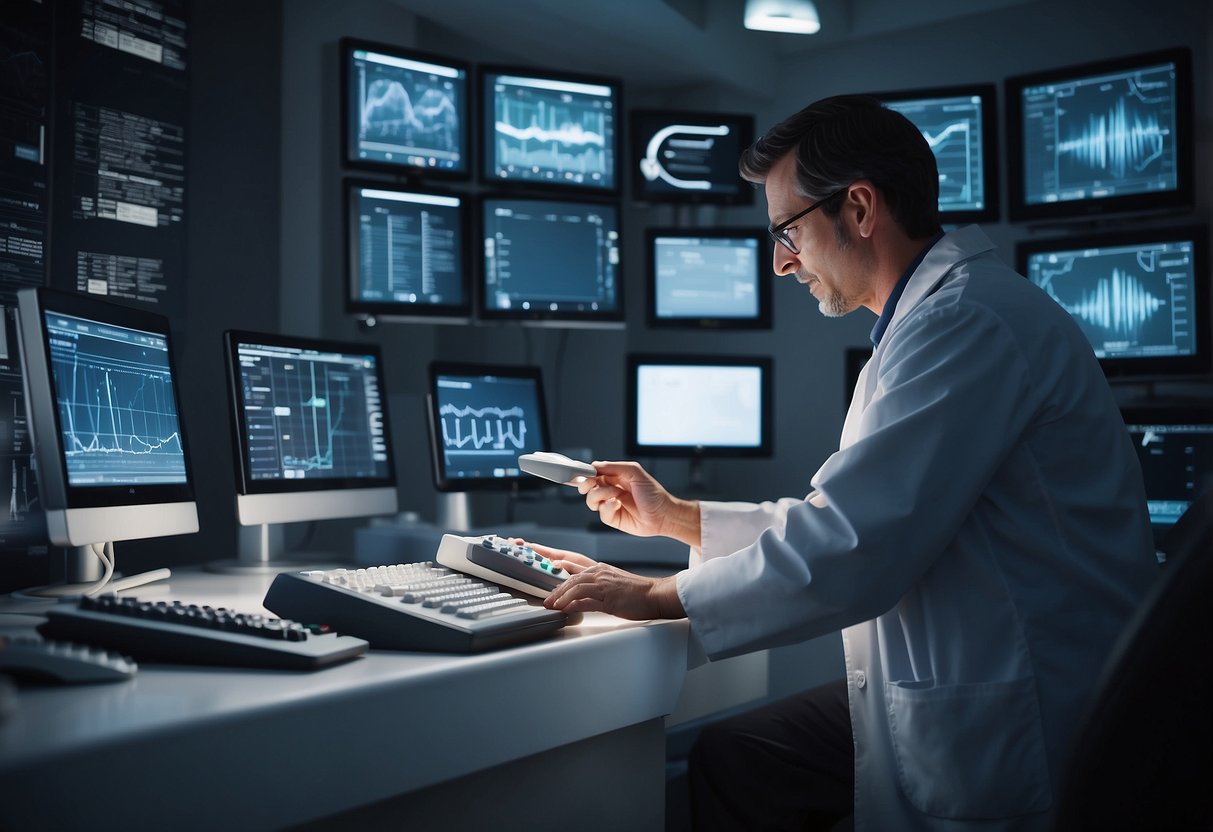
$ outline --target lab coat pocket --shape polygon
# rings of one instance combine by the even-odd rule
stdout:
[[[1034,678],[1030,677],[1007,682],[924,687],[885,683],[888,717],[901,787],[911,804],[918,810],[937,817],[959,819],[1004,818],[1047,810],[1053,801]]]

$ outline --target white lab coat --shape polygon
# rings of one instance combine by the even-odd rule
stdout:
[[[842,627],[856,756],[855,826],[860,830],[1047,829],[1067,746],[1107,650],[1158,572],[1152,546],[1140,468],[1106,381],[1084,335],[1059,305],[999,261],[986,234],[973,225],[946,235],[933,246],[909,281],[885,335],[859,378],[838,451],[817,471],[809,497],[761,504],[703,503],[701,548],[676,583],[693,629],[712,658],[808,639]]]

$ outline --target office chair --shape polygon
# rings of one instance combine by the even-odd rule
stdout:
[[[1089,708],[1080,726],[1058,797],[1055,830],[1213,830],[1213,541],[1213,493],[1212,489],[1194,501],[1162,543],[1167,558],[1160,577],[1114,646],[1094,690]]]

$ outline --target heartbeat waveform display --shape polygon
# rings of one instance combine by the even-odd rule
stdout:
[[[414,86],[415,102],[401,80],[378,78],[368,86],[362,108],[361,125],[361,140],[373,142],[389,142],[393,144],[449,153],[459,153],[459,115],[450,92],[430,86],[419,90]]]
[[[576,184],[614,187],[614,162],[612,152],[614,123],[608,100],[602,96],[564,92],[534,87],[509,87],[497,89],[494,99],[494,173],[499,177],[562,181]]]
[[[1178,242],[1118,246],[1031,255],[1028,261],[1028,275],[1075,318],[1101,358],[1123,358],[1190,354],[1195,346],[1191,306],[1195,287],[1191,243]]]
[[[1025,196],[1030,204],[1105,198],[1130,194],[1174,190],[1179,186],[1176,141],[1177,108],[1175,66],[1169,65],[1070,80],[1023,89],[1024,142]]]
[[[185,463],[172,379],[165,363],[119,358],[111,352],[88,352],[78,347],[73,351],[54,350],[52,356],[60,423],[69,481],[72,485],[95,485],[134,482],[185,482]]]
[[[1085,167],[1108,172],[1117,179],[1124,179],[1129,172],[1140,174],[1165,153],[1168,132],[1153,114],[1143,116],[1138,111],[1129,112],[1125,99],[1121,97],[1105,114],[1089,114],[1087,123],[1077,130],[1072,129],[1070,137],[1058,143],[1058,155],[1071,157]]]
[[[443,445],[446,452],[454,450],[466,451],[516,452],[526,448],[527,427],[525,411],[519,405],[505,409],[493,406],[481,408],[461,407],[450,404],[445,404],[439,407]]]
[[[1166,305],[1166,301],[1148,291],[1135,276],[1114,267],[1109,278],[1100,279],[1094,288],[1083,291],[1081,298],[1077,303],[1062,303],[1063,308],[1075,316],[1103,330],[1114,338],[1138,340],[1143,325]]]

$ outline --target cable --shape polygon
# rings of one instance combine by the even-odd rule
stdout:
[[[103,592],[117,592],[152,582],[169,578],[172,573],[167,569],[158,569],[114,580],[115,556],[112,542],[88,544],[87,548],[104,564],[104,573],[101,578],[95,581],[70,584],[58,584],[29,588],[12,593],[13,598],[21,600],[42,600],[77,595],[95,596]]]

